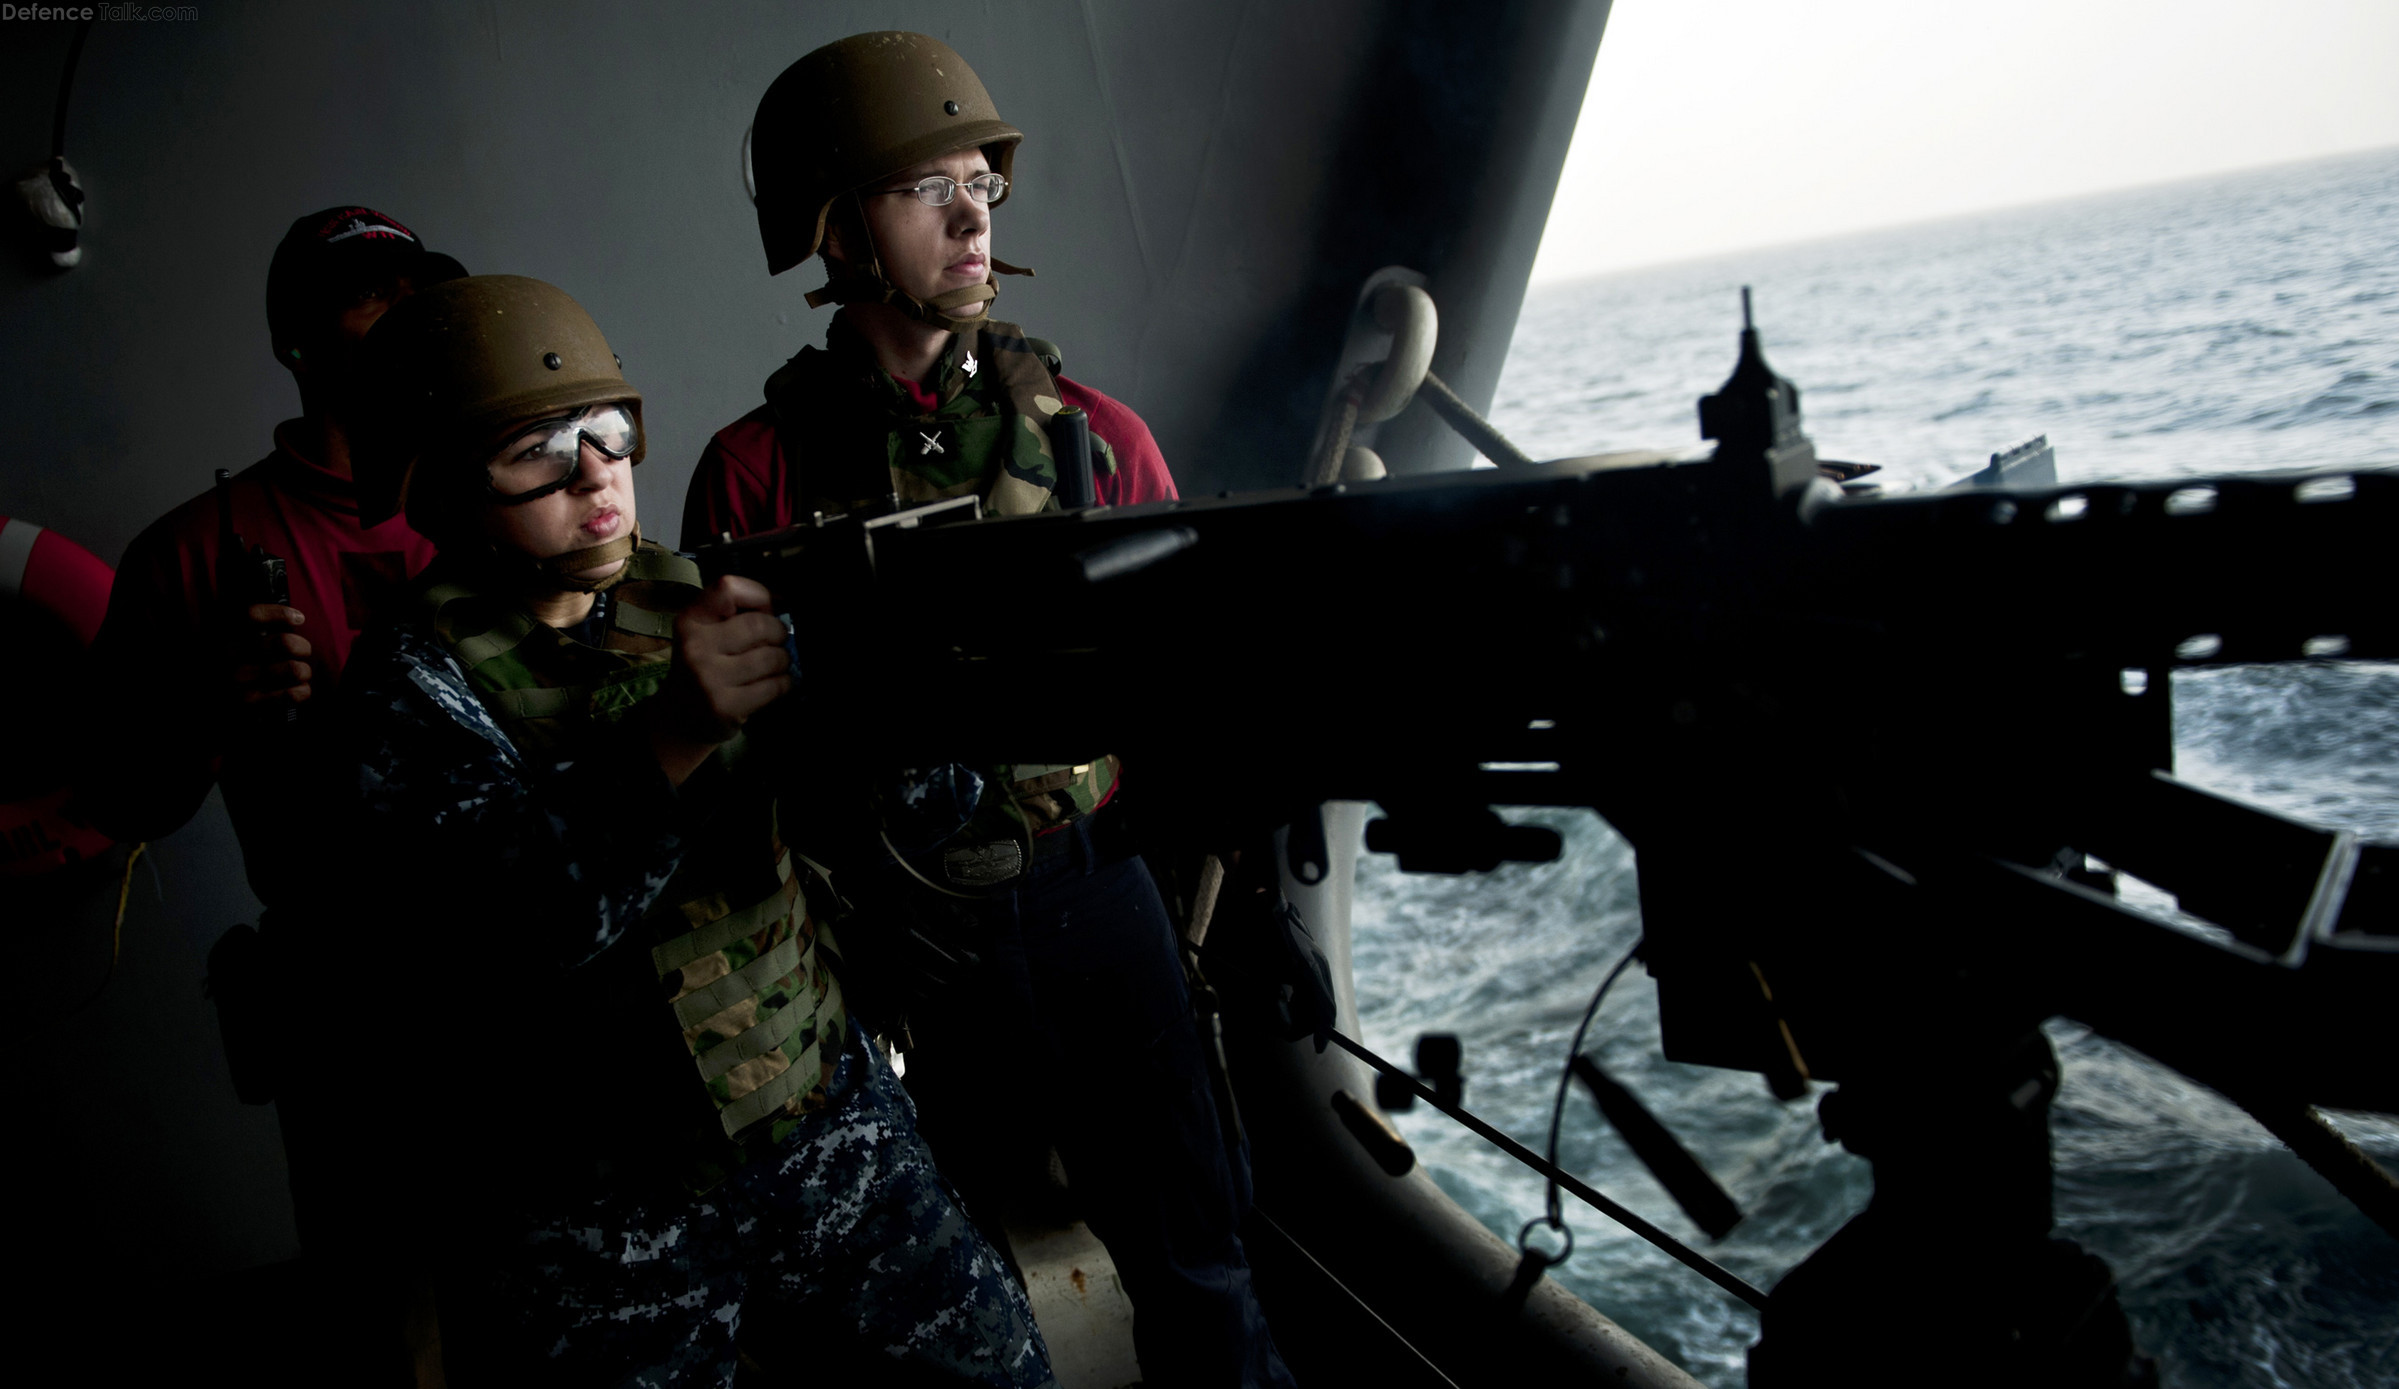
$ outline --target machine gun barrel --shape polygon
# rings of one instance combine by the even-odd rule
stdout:
[[[1241,746],[1359,769],[1337,794],[1383,794],[1393,732],[1477,763],[1530,761],[1526,724],[1605,710],[1638,726],[1692,724],[1710,684],[1738,678],[1783,695],[1740,712],[1799,731],[1869,717],[1949,728],[2004,714],[2036,669],[2071,669],[2117,691],[2125,672],[2203,661],[2297,659],[2341,638],[2350,657],[2399,654],[2366,540],[2399,514],[2399,475],[2384,472],[2096,486],[2031,493],[1960,492],[1826,504],[1802,519],[1749,498],[1705,463],[1618,470],[1552,465],[1537,473],[1397,479],[1353,489],[982,520],[977,524],[803,529],[735,544],[801,554],[864,615],[803,628],[802,642],[830,646],[814,666],[817,683],[855,689],[896,754],[1035,760],[1092,737]],[[1020,701],[1010,691],[1064,687],[1107,698]],[[1090,557],[1138,550],[1157,556],[1131,571]],[[1018,703],[1006,721],[959,714]],[[704,569],[744,563],[710,546]]]

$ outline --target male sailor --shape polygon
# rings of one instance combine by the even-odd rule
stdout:
[[[376,602],[398,591],[434,551],[401,517],[360,521],[351,446],[362,424],[360,343],[384,313],[417,291],[466,274],[452,257],[433,252],[399,219],[368,207],[344,204],[295,219],[275,250],[267,275],[266,313],[273,356],[299,388],[301,415],[277,425],[270,454],[159,518],[127,547],[95,645],[90,761],[79,782],[79,803],[92,822],[123,842],[160,838],[183,826],[219,782],[254,891],[267,906],[267,952],[212,952],[209,987],[230,1036],[281,1032],[293,1019],[269,961],[340,907],[314,887],[308,833],[315,811],[291,782],[311,725]],[[299,1057],[262,1074],[258,1054],[237,1057],[236,1082],[247,1098],[275,1098],[312,1302],[292,1320],[350,1383],[401,1382],[407,1377],[408,1274],[389,1258],[390,1232],[370,1188],[367,1107],[301,1080]],[[279,562],[285,590],[279,603],[240,583],[261,552]],[[228,945],[258,939],[238,927]]]
[[[1115,758],[1096,748],[1077,764],[950,769],[942,785],[970,787],[960,816],[833,863],[835,882],[861,906],[847,954],[871,985],[878,959],[925,976],[884,996],[882,1027],[910,1044],[910,1080],[943,1163],[985,1207],[1023,1171],[990,1156],[1033,1146],[1016,1142],[1036,1115],[1053,1135],[1075,1206],[1106,1245],[1135,1307],[1135,1342],[1147,1384],[1286,1385],[1291,1382],[1260,1312],[1237,1229],[1247,1200],[1247,1156],[1224,1143],[1168,915],[1130,831]],[[1047,423],[1065,406],[1085,410],[1100,458],[1099,501],[1122,505],[1176,496],[1150,431],[1129,408],[1061,374],[1057,350],[988,314],[995,274],[1027,274],[993,254],[993,211],[1007,200],[1020,130],[1002,121],[976,73],[947,45],[918,33],[876,32],[841,39],[794,62],[761,98],[751,136],[757,215],[771,274],[821,256],[829,279],[807,302],[838,304],[822,348],[804,347],[765,383],[765,403],[714,436],[691,482],[684,518],[685,547],[826,515],[972,495],[1003,516],[1056,506]],[[1062,600],[1028,592],[956,595],[959,602]],[[843,594],[776,595],[803,615]],[[1105,698],[1105,692],[1042,689],[1029,699]],[[818,799],[858,813],[866,796]]]
[[[384,626],[360,642],[323,742],[335,872],[356,898],[346,933],[322,944],[321,972],[341,981],[343,1080],[381,1115],[411,1186],[392,1193],[435,1260],[444,1356],[453,1385],[730,1385],[745,1355],[795,1383],[1055,1385],[1025,1297],[938,1176],[892,1068],[850,1021],[829,963],[832,898],[787,826],[778,751],[744,725],[793,688],[782,627],[757,584],[732,576],[705,587],[691,563],[639,537],[631,472],[643,456],[642,402],[591,318],[553,285],[488,275],[424,289],[378,324],[366,347],[385,395],[360,463],[369,518],[400,509],[439,552]],[[294,1035],[291,1045],[337,1045],[331,1031]]]
[[[143,530],[124,554],[93,654],[104,738],[94,739],[94,763],[79,781],[80,805],[97,825],[122,842],[160,838],[183,826],[220,779],[255,890],[272,905],[277,867],[291,858],[272,794],[259,782],[285,730],[284,713],[330,693],[374,601],[396,590],[431,558],[433,548],[399,517],[361,525],[351,459],[361,393],[358,346],[385,311],[417,290],[466,274],[456,259],[428,250],[413,231],[389,214],[354,205],[326,209],[294,220],[274,252],[267,276],[266,310],[273,355],[299,388],[301,414],[275,427],[273,451],[220,488],[198,494]],[[282,560],[288,601],[251,603],[222,589],[227,506],[241,543]]]

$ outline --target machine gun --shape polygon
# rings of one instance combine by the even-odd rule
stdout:
[[[1199,817],[1289,823],[1327,799],[1373,799],[1387,812],[1368,840],[1412,869],[1454,873],[1554,851],[1554,841],[1500,824],[1494,804],[1592,806],[1636,847],[1647,944],[1669,1058],[1758,1071],[1786,1099],[1826,1080],[1825,1131],[1876,1164],[1873,1206],[1776,1287],[1751,1368],[1757,1386],[1859,1378],[1861,1347],[1951,1381],[2123,1383],[2134,1357],[2104,1264],[2051,1239],[2047,1111],[2058,1071],[2039,1024],[2065,1014],[2236,1098],[2399,1235],[2399,1204],[2386,1176],[2324,1128],[2309,1106],[2399,1111],[2381,1010],[2399,987],[2399,852],[2208,794],[2172,777],[2171,672],[2200,664],[2399,656],[2376,538],[2399,521],[2399,473],[2360,471],[2058,487],[1995,463],[1990,486],[1890,498],[1843,493],[1800,428],[1797,395],[1744,328],[1740,366],[1700,412],[1716,451],[1704,461],[1624,467],[1577,461],[1136,507],[977,520],[969,507],[829,522],[704,549],[703,569],[751,573],[780,594],[835,594],[800,631],[810,698],[852,738],[906,764],[1062,760],[1105,745]],[[2139,914],[2113,896],[2112,869],[2158,884],[2222,931],[2207,939]]]

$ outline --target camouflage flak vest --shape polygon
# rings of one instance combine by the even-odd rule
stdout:
[[[840,1052],[847,1014],[828,959],[837,947],[809,910],[808,889],[814,885],[825,902],[821,870],[783,845],[771,787],[740,796],[740,813],[715,816],[706,843],[694,843],[645,922],[649,959],[723,1136],[730,1139],[771,1118],[791,1122],[826,1102],[825,1088]],[[420,614],[461,662],[473,687],[518,746],[527,753],[567,754],[659,692],[671,667],[673,616],[701,590],[696,565],[646,541],[630,561],[629,575],[607,594],[611,609],[601,646],[588,646],[535,620],[517,603],[488,597],[438,564],[418,589]],[[718,750],[728,765],[741,759],[739,737]],[[780,1122],[762,1131],[778,1141],[787,1130]]]
[[[935,409],[929,414],[884,372],[844,316],[835,315],[825,349],[803,348],[768,380],[765,391],[782,453],[804,510],[836,516],[895,495],[903,506],[978,494],[990,513],[1021,516],[1053,507],[1057,472],[1047,424],[1064,404],[1051,366],[1017,325],[990,320],[978,335],[954,334],[940,364]],[[1093,812],[1114,788],[1120,767],[1114,756],[1096,756],[1080,764],[1002,766],[994,770],[965,837],[986,842],[1020,840]],[[1114,459],[1094,432],[1095,466],[1113,473]]]

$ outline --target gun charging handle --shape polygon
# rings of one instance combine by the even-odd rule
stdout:
[[[1082,509],[1096,503],[1096,488],[1088,414],[1078,407],[1068,406],[1059,410],[1049,421],[1049,432],[1059,474],[1055,494],[1064,509]]]

